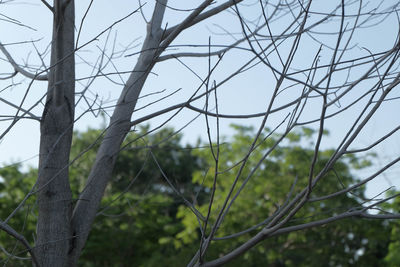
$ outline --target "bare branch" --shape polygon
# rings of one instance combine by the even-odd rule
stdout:
[[[306,229],[323,225],[348,218],[355,217],[361,217],[373,219],[400,219],[400,214],[379,214],[375,215],[366,213],[362,211],[350,211],[329,218],[311,222],[310,223],[282,228],[271,233],[265,234],[261,232],[256,235],[248,241],[242,245],[226,255],[215,260],[201,264],[202,267],[209,267],[220,266],[236,258],[257,244],[261,241],[267,238],[287,233]]]
[[[42,3],[53,13],[54,13],[54,9],[49,3],[48,4],[46,0],[41,0]]]
[[[244,0],[229,0],[229,1],[199,15],[196,15],[198,14],[206,7],[212,3],[214,1],[206,1],[193,12],[197,13],[192,19],[183,25],[182,23],[181,23],[166,30],[165,37],[164,36],[165,40],[171,34],[179,29],[181,31],[200,22],[221,12],[238,3],[242,2]],[[207,5],[204,7],[203,9],[203,5]]]
[[[45,81],[43,80],[48,80],[48,76],[46,75],[39,75],[31,73],[27,71],[16,63],[12,57],[6,49],[2,43],[0,43],[0,49],[4,55],[5,55],[9,62],[13,67],[16,73],[17,72],[18,72],[27,77],[36,80],[40,80]]]
[[[185,19],[180,24],[173,28],[171,32],[169,33],[167,29],[163,36],[166,36],[164,40],[163,39],[160,45],[160,46],[166,48],[184,29],[190,26],[190,25],[198,15],[214,1],[215,0],[206,0],[197,8]]]
[[[40,265],[39,265],[35,254],[32,247],[29,244],[25,237],[20,234],[17,232],[10,226],[2,221],[0,221],[0,229],[4,231],[9,235],[13,237],[21,243],[27,250],[30,254],[32,258],[33,263],[37,266],[40,267]]]
[[[18,106],[11,102],[5,99],[0,97],[0,101],[5,103],[10,106],[18,110],[23,112],[24,114],[28,114],[32,118],[38,121],[40,121],[40,117],[38,117],[32,113],[28,110],[23,109],[22,107]]]

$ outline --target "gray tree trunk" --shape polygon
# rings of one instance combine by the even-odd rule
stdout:
[[[75,266],[86,241],[106,187],[112,173],[120,147],[124,139],[129,132],[131,127],[131,118],[141,91],[145,82],[161,51],[159,47],[163,34],[161,26],[167,0],[160,0],[156,5],[152,19],[148,24],[147,35],[142,47],[142,51],[134,68],[127,82],[122,91],[110,121],[109,127],[106,132],[103,140],[97,153],[96,160],[92,168],[85,187],[79,198],[73,213],[72,220],[73,235],[76,236],[70,259],[69,266]]]
[[[120,147],[131,127],[131,118],[141,91],[148,76],[160,55],[176,37],[183,30],[234,5],[236,1],[229,1],[200,15],[201,12],[214,1],[206,0],[181,23],[167,30],[162,29],[162,22],[168,0],[158,0],[155,5],[151,21],[147,24],[147,34],[138,60],[127,82],[122,91],[114,111],[83,191],[73,207],[72,196],[69,181],[69,157],[73,132],[74,116],[75,75],[74,48],[74,0],[54,0],[54,7],[49,7],[54,13],[53,33],[49,82],[46,102],[42,117],[38,185],[38,202],[39,216],[37,226],[37,237],[34,252],[41,267],[76,266],[87,239],[108,182],[111,178],[112,173]]]
[[[74,114],[75,75],[74,66],[74,0],[54,0],[54,15],[51,60],[51,65],[46,102],[42,117],[40,128],[41,132],[39,166],[38,185],[38,209],[37,238],[35,246],[35,250],[40,266],[67,266],[67,260],[72,234],[70,223],[72,204],[71,192],[69,182],[68,164],[73,130]]]

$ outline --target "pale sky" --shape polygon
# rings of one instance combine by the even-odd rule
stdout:
[[[39,0],[17,1],[0,5],[0,42],[4,44],[27,41],[28,43],[12,46],[9,51],[18,63],[23,64],[27,62],[34,66],[40,66],[41,62],[35,50],[44,53],[50,40],[52,19],[50,13]],[[272,75],[261,65],[230,81],[218,91],[219,97],[219,112],[227,114],[247,114],[265,111],[271,90],[270,86]],[[200,84],[200,80],[180,63],[175,60],[168,60],[156,66],[154,74],[150,76],[141,95],[146,95],[153,92],[165,90],[165,92],[144,98],[138,102],[138,109],[161,97],[180,89],[177,93],[163,101],[137,112],[134,119],[166,107],[186,100]],[[38,161],[39,122],[31,120],[24,120],[18,122],[0,142],[0,166],[29,159],[25,163],[33,165]],[[137,9],[137,1],[117,0],[110,1],[99,0],[94,2],[84,21],[79,41],[80,45],[90,40],[114,22]],[[208,44],[210,35],[212,44],[227,44],[242,36],[238,35],[228,36],[214,33],[223,33],[220,26],[235,33],[240,33],[239,21],[230,13],[225,13],[205,23],[201,23],[178,39],[172,44]],[[374,52],[380,52],[391,47],[395,41],[398,28],[397,18],[393,15],[384,20],[379,26],[362,30],[356,34],[353,49],[347,54],[347,58],[368,55],[367,49]],[[145,32],[145,26],[141,14],[137,12],[113,28],[109,35],[106,53],[110,53],[114,43],[115,52],[124,50],[128,45],[131,53],[139,51]],[[354,147],[365,147],[400,124],[399,108],[400,100],[385,103],[354,143]],[[22,84],[8,89],[10,82],[0,80],[0,97],[14,103],[19,104],[30,87],[23,106],[29,109],[46,91],[46,82],[35,81],[29,88],[29,79],[17,74],[13,81]],[[126,79],[126,75],[114,75],[111,82],[104,78],[97,79],[91,86],[87,101],[93,101],[96,93],[105,105],[114,103],[121,89],[121,80]],[[323,148],[335,147],[360,110],[358,105],[339,116],[326,122],[326,126],[332,134],[321,142]],[[77,79],[89,77],[93,69],[83,62],[95,63],[106,42],[107,33],[77,53]],[[374,163],[378,168],[400,154],[400,137],[398,133],[374,149],[380,156]],[[400,186],[400,168],[396,165],[367,187],[368,195],[372,196],[391,185]],[[218,82],[222,80],[251,55],[240,51],[232,51],[213,77]],[[184,129],[184,141],[193,143],[200,137],[206,141],[204,115]],[[116,58],[107,68],[105,72],[130,71],[136,62],[136,56]],[[304,38],[301,51],[296,58],[299,68],[302,63],[308,64],[318,46],[309,39]],[[87,113],[77,123],[75,129],[84,131],[88,127],[98,128],[102,122],[102,118],[94,118],[92,113]],[[186,58],[181,60],[203,77],[208,73],[207,59],[190,59]],[[232,133],[228,125],[232,123],[242,123],[257,127],[262,119],[220,121],[222,135],[228,136]],[[184,111],[168,124],[178,129],[193,119],[196,114],[191,111]],[[169,26],[174,25],[188,13],[167,9],[165,20]],[[76,22],[78,29],[90,1],[81,0],[76,2],[77,17]],[[172,7],[183,9],[193,8],[202,1],[169,1]],[[317,118],[320,111],[316,102],[305,111],[307,118]],[[0,102],[0,115],[14,114],[16,110],[5,104]],[[267,127],[274,128],[287,113],[282,113],[271,118]],[[2,20],[4,14],[32,28],[17,26]],[[144,7],[145,16],[149,19],[154,1],[149,1]],[[13,71],[10,65],[2,60],[0,64],[1,73]],[[329,8],[327,1],[315,1],[315,9]],[[370,175],[375,167],[355,173],[361,178]],[[320,61],[328,61],[330,50],[324,48]],[[150,122],[153,127],[163,122],[168,116],[163,116]],[[76,117],[80,116],[88,107],[83,104],[76,109]],[[10,121],[0,121],[0,134],[10,125]],[[87,84],[88,79],[81,79],[77,87],[78,91]],[[31,111],[39,117],[43,107],[39,105]],[[337,29],[338,23],[323,27],[328,31]],[[286,24],[271,24],[276,32]],[[281,95],[282,101],[293,96],[288,93]],[[335,40],[327,36],[327,41],[334,44]],[[400,88],[396,88],[394,96],[398,96]],[[247,14],[255,11],[248,7]],[[33,45],[30,41],[40,40]],[[45,59],[46,64],[49,58],[47,53]],[[4,60],[4,55],[0,53],[0,58]],[[215,126],[215,119],[210,121]],[[201,109],[204,103],[199,103]],[[353,97],[357,97],[356,90]]]

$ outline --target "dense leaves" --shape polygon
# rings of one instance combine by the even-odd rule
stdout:
[[[228,213],[216,236],[220,238],[245,231],[262,222],[268,223],[268,216],[277,211],[287,200],[288,192],[295,194],[307,185],[310,165],[314,151],[307,148],[312,139],[312,129],[304,128],[301,132],[291,134],[289,143],[270,152],[280,135],[267,136],[269,131],[260,137],[261,141],[249,159],[240,177],[237,188],[247,181],[247,183]],[[350,265],[367,266],[380,266],[386,253],[390,231],[386,224],[378,221],[350,219],[317,228],[313,228],[269,239],[248,252],[241,258],[228,266],[239,266],[243,264],[251,264],[255,266],[318,266],[322,264],[330,266],[346,266]],[[254,137],[254,131],[250,128],[235,126],[238,133],[234,137],[233,142],[221,146],[219,161],[219,175],[216,182],[216,190],[211,219],[212,224],[227,194],[240,166],[234,164],[245,158],[248,148]],[[307,204],[286,226],[301,224],[325,218],[359,206],[364,196],[361,190],[352,191],[352,195],[341,195],[332,199]],[[313,191],[312,196],[321,196],[335,192],[355,181],[346,162],[338,162],[324,178],[324,184]],[[213,259],[237,247],[256,233],[256,231],[250,231],[237,237],[213,242],[209,253],[206,258]],[[214,160],[208,151],[198,151],[196,155],[206,159],[209,171],[204,175],[198,172],[194,176],[193,181],[204,185],[211,191],[214,177]],[[187,243],[198,243],[199,236],[194,237],[190,226],[195,224],[195,216],[186,209],[182,209],[180,214],[186,227],[178,236]],[[316,172],[324,166],[332,152],[331,150],[320,151],[317,163]],[[207,203],[198,208],[205,213],[208,207]],[[358,159],[352,158],[352,164],[359,164]],[[253,168],[261,164],[255,172]],[[264,158],[268,153],[268,158]]]
[[[20,164],[15,164],[0,169],[0,220],[5,221],[8,217],[24,198],[31,189],[35,181],[35,177],[37,176],[37,171],[32,169],[22,173]],[[0,231],[0,245],[1,249],[0,254],[0,260],[1,264],[12,266],[28,266],[31,262],[19,260],[22,259],[30,259],[26,249],[18,241],[7,235],[4,231]],[[29,198],[25,203],[25,205],[20,208],[8,222],[8,223],[13,229],[22,234],[32,243],[33,239],[33,233],[35,232],[36,218],[34,211],[36,206],[33,198]]]
[[[215,194],[206,234],[215,220],[234,179],[238,177],[238,185],[234,191],[234,196],[245,182],[245,185],[227,214],[206,257],[210,260],[230,251],[256,233],[251,227],[264,222],[286,202],[290,194],[295,194],[307,184],[310,164],[313,154],[311,147],[313,134],[311,129],[305,128],[296,133],[291,133],[286,144],[274,147],[279,135],[271,134],[267,128],[240,175],[236,176],[254,135],[253,129],[234,125],[236,132],[231,141],[221,143],[217,171],[214,159],[209,150],[181,145],[181,136],[169,128],[146,136],[148,128],[144,127],[129,135],[118,158],[112,182],[107,189],[87,244],[80,261],[80,266],[146,266],[185,266],[199,246],[200,239],[199,222],[187,203],[191,203],[203,214],[207,214],[216,171],[220,173],[215,181]],[[348,219],[320,227],[309,229],[271,238],[263,242],[228,265],[231,266],[315,266],[367,266],[399,266],[400,232],[398,223],[367,220]],[[96,140],[101,140],[101,131],[90,129],[85,132],[75,133],[72,147],[70,175],[75,199],[84,187],[84,183],[95,157],[95,151],[98,146]],[[0,216],[3,221],[31,189],[38,173],[34,170],[21,171],[21,166],[14,165],[0,169],[0,174],[3,180],[0,184]],[[349,194],[339,196],[330,200],[313,202],[306,205],[286,226],[301,224],[320,219],[359,206],[364,198],[362,188]],[[354,182],[349,166],[363,167],[368,165],[368,160],[351,157],[347,162],[339,161],[324,179],[324,186],[317,187],[311,197],[333,193]],[[33,239],[35,230],[35,198],[30,198],[9,223],[16,230]],[[0,231],[0,244],[8,253],[23,257],[28,256],[23,247],[4,233]],[[8,263],[12,266],[26,266],[29,262],[9,257],[3,250],[0,254],[3,263]],[[316,170],[321,169],[333,151],[326,150],[319,153]],[[232,238],[224,239],[241,231],[245,232]],[[400,203],[392,203],[394,210]]]

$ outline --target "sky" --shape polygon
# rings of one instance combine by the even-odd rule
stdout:
[[[85,95],[89,103],[95,100],[110,108],[104,110],[111,115],[113,105],[121,90],[121,83],[127,78],[127,74],[99,78],[93,81],[87,77],[92,75],[93,69],[103,50],[107,56],[114,55],[104,72],[129,72],[137,61],[137,56],[124,56],[140,51],[146,27],[141,12],[135,12],[83,48],[77,54],[77,89],[82,90],[89,82],[93,82]],[[48,45],[51,38],[52,17],[50,12],[39,0],[15,1],[0,3],[0,42],[4,44],[23,43],[7,47],[17,63],[40,67],[42,63],[38,53],[43,54],[45,64],[49,61]],[[184,58],[181,62],[174,60],[165,61],[156,66],[143,89],[134,119],[186,100],[202,84],[197,75],[204,77],[208,71],[208,59]],[[219,112],[227,114],[251,114],[265,111],[271,94],[272,74],[265,70],[265,66],[260,64],[248,71],[239,75],[225,84],[218,91],[218,102]],[[139,2],[123,0],[106,1],[102,0],[94,1],[88,13],[84,15],[91,2],[87,0],[76,1],[76,22],[80,45],[90,41],[101,32],[118,20],[137,10]],[[0,142],[0,166],[18,162],[33,166],[37,164],[39,144],[39,122],[32,120],[22,120],[15,124]],[[173,43],[177,50],[207,52],[208,47],[202,48],[194,47],[182,48],[178,45],[197,44],[227,44],[242,36],[240,32],[240,23],[231,10],[187,31]],[[356,33],[349,52],[344,56],[349,58],[368,55],[369,51],[380,52],[390,48],[395,41],[398,28],[397,16],[393,15],[388,17],[377,26],[362,29]],[[396,127],[400,125],[400,119],[398,115],[399,99],[384,104],[355,141],[354,148],[364,147]],[[10,82],[0,80],[0,97],[16,104],[23,102],[23,107],[28,108],[35,104],[46,92],[46,83],[37,81],[30,84],[30,80],[18,74],[13,80],[14,86],[9,87]],[[190,123],[183,131],[185,143],[195,143],[199,137],[206,141],[205,120],[203,115],[191,122],[197,116],[195,112],[185,110],[167,124],[178,129]],[[356,105],[333,120],[326,120],[326,127],[330,132],[329,137],[323,137],[322,148],[335,147],[344,135],[361,109],[361,105]],[[355,176],[364,177],[370,175],[377,167],[381,166],[400,154],[399,135],[398,132],[373,150],[380,156],[374,159],[374,167],[358,171]],[[251,57],[247,51],[232,50],[221,62],[213,77],[219,83]],[[98,112],[86,112],[88,105],[81,99],[75,114],[78,119],[75,130],[85,131],[88,127],[97,128],[105,122]],[[197,6],[202,1],[169,1],[170,7],[167,11],[163,25],[175,25],[187,15],[187,10]],[[368,195],[372,196],[391,186],[400,186],[399,167],[395,166],[371,183],[367,188]],[[301,51],[295,58],[298,68],[305,67],[315,55],[319,45],[306,36],[301,43]],[[243,120],[221,120],[220,130],[222,135],[229,136],[233,133],[228,124],[235,123],[259,127],[261,118]],[[316,101],[304,110],[305,118],[317,118],[320,111],[320,103]],[[268,128],[275,128],[289,112],[285,111],[271,117],[267,124]],[[320,0],[313,3],[314,10],[327,11],[333,7],[328,2]],[[154,1],[143,2],[143,17],[150,18]],[[272,32],[277,33],[289,23],[284,19],[271,24]],[[286,90],[279,97],[276,103],[284,103],[295,96],[291,90]],[[0,115],[15,114],[16,110],[4,103],[0,102]],[[1,73],[12,72],[12,68],[4,59],[4,55],[0,54],[0,65]],[[318,29],[330,32],[338,29],[339,19],[327,25],[323,25]],[[151,121],[151,127],[157,127],[173,114],[169,113]],[[244,7],[244,15],[249,18],[257,12],[257,7]],[[321,53],[321,61],[329,61],[331,51],[324,47]],[[329,35],[321,35],[321,40],[334,45],[336,39]],[[10,121],[3,120],[0,124],[0,134],[10,127]],[[362,86],[372,86],[366,81],[350,97],[357,97],[364,90]],[[216,120],[210,119],[212,135],[215,141],[216,127]],[[43,106],[39,104],[31,111],[39,117]],[[6,16],[19,21],[26,27],[7,22]],[[288,53],[290,47],[283,44],[280,49],[283,54]],[[170,94],[174,94],[155,104],[149,105],[156,100]],[[338,83],[347,77],[339,74],[336,78]],[[277,54],[271,53],[271,60],[278,61]],[[355,6],[346,11],[350,14],[356,10]],[[203,108],[204,101],[196,103],[198,107]],[[213,58],[210,64],[217,64],[217,59]],[[357,69],[348,75],[357,75]],[[343,105],[352,99],[343,99]],[[397,1],[384,1],[388,5]],[[210,99],[210,106],[216,104]],[[252,0],[245,3],[253,3],[258,2]],[[232,32],[227,36],[226,31]]]

